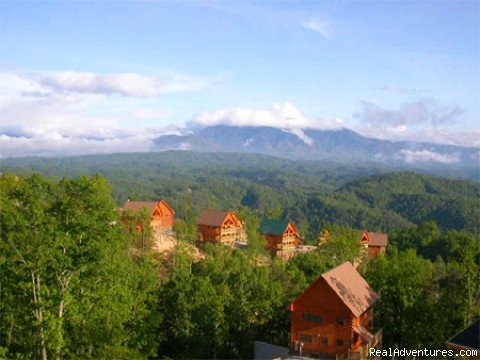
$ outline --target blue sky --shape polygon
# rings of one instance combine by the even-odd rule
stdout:
[[[351,128],[367,136],[398,140],[430,141],[463,145],[479,146],[480,74],[480,3],[456,1],[359,2],[335,1],[270,1],[242,2],[228,1],[72,2],[0,2],[0,156],[49,155],[148,149],[152,138],[165,132],[184,131],[185,124],[210,125],[220,123],[240,125],[271,125],[281,127]]]

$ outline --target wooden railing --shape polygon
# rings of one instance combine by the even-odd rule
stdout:
[[[370,348],[381,348],[383,333],[382,329],[375,332],[374,337],[371,341],[363,345],[355,351],[350,350],[342,354],[336,356],[337,360],[345,359],[354,360],[372,359],[370,356]]]

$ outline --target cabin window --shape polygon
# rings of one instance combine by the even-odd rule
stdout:
[[[321,344],[324,346],[328,346],[328,338],[326,337],[322,337],[321,340]]]
[[[344,325],[344,318],[337,318],[337,325],[342,326]]]
[[[339,339],[336,341],[336,345],[339,346],[344,346],[345,344],[345,342],[343,340]]]
[[[301,342],[312,343],[312,336],[303,334],[300,334],[299,339]]]
[[[322,316],[314,314],[303,313],[302,316],[302,320],[305,321],[318,323],[322,323],[323,319],[322,320]]]

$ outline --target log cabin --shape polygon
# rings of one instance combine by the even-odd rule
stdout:
[[[232,211],[203,210],[200,215],[197,225],[200,240],[206,242],[212,242],[228,244],[241,243],[247,242],[247,236],[244,227],[244,225],[236,213]]]
[[[127,200],[123,207],[123,211],[128,212],[132,212],[134,213],[138,212],[143,208],[147,210],[150,214],[150,225],[154,232],[169,231],[173,231],[174,221],[174,217],[175,211],[170,207],[166,201],[162,200],[157,202],[137,201],[133,201]],[[142,232],[141,224],[137,224],[137,229]]]
[[[290,305],[291,317],[291,348],[293,353],[308,357],[321,358],[367,358],[369,349],[381,346],[382,336],[381,330],[375,332],[372,325],[373,313],[373,307],[379,296],[361,276],[348,261],[322,275]]]
[[[388,245],[388,236],[387,234],[363,231],[361,241],[365,246],[367,248],[369,257],[373,258],[380,253],[385,253]]]
[[[263,220],[259,228],[259,232],[266,241],[266,249],[270,251],[271,255],[275,256],[279,253],[293,251],[301,244],[301,239],[297,229],[293,223],[293,222],[285,220]]]

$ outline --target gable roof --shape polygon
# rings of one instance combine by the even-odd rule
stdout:
[[[480,350],[480,319],[469,326],[457,334],[447,341],[447,343],[455,346],[467,348],[472,349],[476,349]]]
[[[357,317],[364,313],[367,310],[379,299],[379,295],[374,291],[366,281],[355,269],[348,261],[338,266],[323,274],[305,291],[293,302],[291,306],[306,293],[316,284],[320,281],[324,281],[337,295],[347,308]]]
[[[200,225],[204,225],[221,226],[230,212],[231,211],[205,210],[204,209],[201,213],[198,222],[196,223]]]
[[[259,233],[263,234],[278,235],[282,235],[286,230],[289,223],[289,221],[285,220],[269,220],[267,219],[262,221],[259,228]]]
[[[337,294],[342,301],[352,312],[355,316],[359,316],[367,310],[378,300],[379,296],[359,273],[355,269],[350,262],[346,262],[321,275],[321,276],[326,282]]]
[[[127,200],[122,208],[127,211],[131,211],[135,212],[139,211],[143,208],[145,208],[152,213],[153,213],[157,206],[157,202],[137,201],[129,201]]]
[[[382,246],[386,247],[388,244],[388,235],[386,234],[381,233],[369,232],[365,231],[364,233],[367,233],[368,239],[369,239],[368,244],[370,246]]]
[[[173,213],[175,213],[174,209],[164,200],[161,200],[158,202],[164,204],[167,209],[168,209]]]

